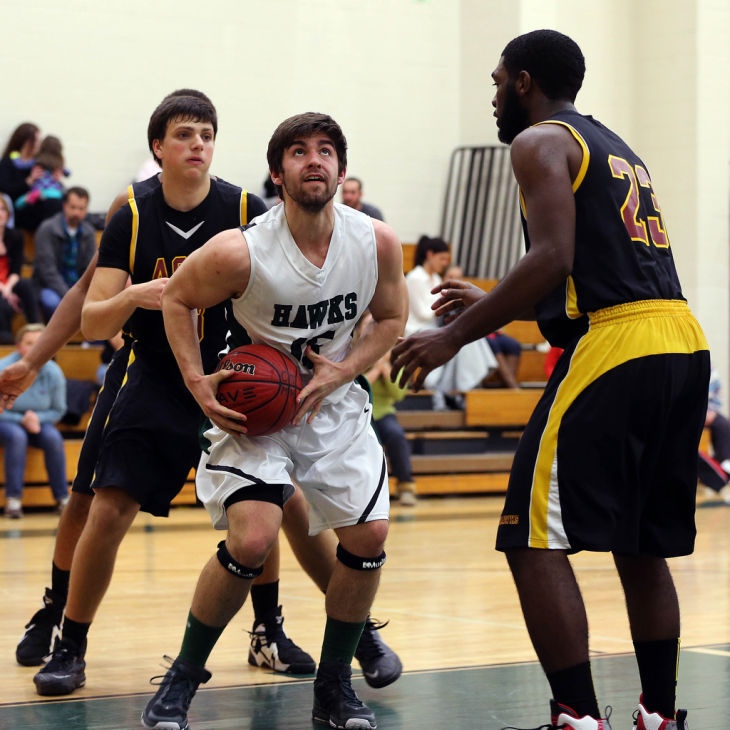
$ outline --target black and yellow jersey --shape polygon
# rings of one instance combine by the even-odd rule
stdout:
[[[134,196],[113,216],[103,234],[100,246],[98,266],[121,269],[129,273],[133,284],[143,283],[159,278],[170,277],[187,256],[219,232],[240,226],[266,211],[266,206],[260,198],[220,179],[212,179],[209,194],[196,208],[183,213],[166,204],[160,184],[154,185],[151,178],[145,182],[146,190],[133,189]],[[128,323],[138,356],[148,352],[159,357],[172,356],[166,336],[161,311],[137,308]],[[215,367],[219,351],[224,348],[227,330],[224,303],[198,313],[198,328],[204,368],[207,373]]]
[[[583,150],[582,164],[573,185],[576,210],[575,252],[572,271],[565,282],[536,305],[537,320],[543,334],[553,346],[563,346],[587,330],[588,313],[623,303],[651,299],[683,300],[664,221],[646,166],[621,138],[590,116],[584,116],[575,111],[561,111],[540,124],[559,124],[568,129]],[[527,249],[530,245],[526,221],[530,217],[520,194],[524,229]]]

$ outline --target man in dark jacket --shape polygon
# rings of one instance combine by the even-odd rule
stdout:
[[[96,251],[96,237],[93,227],[84,222],[90,197],[88,191],[80,187],[72,187],[63,195],[63,208],[61,212],[44,221],[36,231],[35,242],[34,279],[39,284],[41,305],[46,322],[51,317],[61,299],[68,290],[82,275]]]

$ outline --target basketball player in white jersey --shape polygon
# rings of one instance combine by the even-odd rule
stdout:
[[[245,600],[251,581],[258,573],[281,525],[282,507],[293,491],[292,479],[301,487],[310,504],[310,534],[332,527],[338,536],[337,564],[326,591],[327,624],[314,691],[313,720],[332,727],[371,730],[377,726],[373,712],[358,699],[350,685],[351,661],[377,588],[388,527],[389,502],[384,454],[370,425],[371,411],[368,394],[355,379],[393,346],[404,327],[408,309],[400,243],[390,226],[332,201],[346,171],[346,141],[339,126],[327,115],[308,113],[286,119],[271,137],[267,155],[272,178],[284,202],[245,227],[222,232],[192,254],[171,278],[162,301],[167,335],[188,388],[212,423],[198,470],[197,489],[216,528],[229,531],[199,577],[184,640],[213,644]],[[232,347],[249,342],[272,345],[297,362],[305,381],[294,422],[275,435],[247,438],[245,417],[218,404],[214,394],[225,373],[204,376],[192,311],[229,299],[233,308]],[[177,657],[141,718],[145,727],[187,728],[187,708],[200,682],[209,680],[209,671]],[[367,308],[374,322],[353,346],[352,329]]]

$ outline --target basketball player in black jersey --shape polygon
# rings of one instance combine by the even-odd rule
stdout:
[[[27,666],[41,665],[51,650],[60,627],[68,591],[69,574],[74,550],[87,518],[93,492],[91,484],[105,422],[126,370],[130,341],[126,337],[125,344],[114,356],[85,434],[70,498],[61,516],[55,541],[51,575],[51,587],[46,589],[43,598],[43,607],[32,616],[16,649],[17,662]],[[27,355],[0,374],[0,408],[12,406],[12,400],[32,383],[42,365],[53,357],[80,328],[82,306],[99,257],[97,252],[82,277],[69,291],[57,309],[42,336]],[[283,633],[278,602],[278,553],[272,553],[265,572],[255,583],[252,590],[255,616],[250,661],[280,671],[313,671],[314,663],[310,656],[298,649]],[[302,530],[291,526],[296,551],[317,583],[326,579],[320,575],[321,551],[332,552],[332,545],[319,545],[307,539],[306,555],[301,554],[297,540]],[[156,174],[146,180],[134,183],[114,199],[106,215],[107,224],[114,213],[128,202],[160,187],[160,176]],[[191,96],[211,103],[206,95],[194,89],[178,89],[167,96]],[[302,499],[293,501],[287,515],[306,508]],[[289,521],[306,523],[306,514]],[[308,565],[309,553],[318,566]],[[373,641],[377,641],[378,635],[372,632]],[[271,643],[277,644],[273,655]]]
[[[70,566],[75,546],[86,521],[93,493],[90,485],[102,429],[125,371],[128,347],[118,353],[95,410],[79,463],[79,472],[75,480],[71,507],[61,519],[54,555],[51,589],[46,591],[44,606],[31,620],[16,653],[19,662],[30,665],[40,663],[55,635],[66,598]],[[282,625],[281,609],[278,605],[278,544],[266,564],[264,572],[252,587],[252,600],[255,617],[248,663],[282,672],[305,673],[314,671],[314,661],[285,635]],[[29,385],[41,364],[52,356],[79,328],[81,306],[96,265],[96,258],[83,277],[64,300],[49,327],[49,335],[17,373],[3,374],[0,389],[4,400],[10,400]],[[306,502],[299,491],[287,508],[283,526],[297,558],[315,583],[324,591],[335,562],[333,535],[325,534],[311,539],[307,534],[308,517]],[[376,686],[384,686],[398,678],[401,666],[397,656],[380,638],[375,622],[369,620],[357,651],[363,669],[379,676]],[[127,209],[146,209],[148,196],[160,192],[160,180],[157,176],[136,184],[115,198],[108,216],[131,201]],[[39,692],[62,693],[73,691],[75,680],[58,667],[51,677],[37,679]],[[209,367],[213,366],[217,352],[223,345],[224,328],[217,321],[217,338],[214,329],[209,328]],[[213,187],[220,187],[232,201],[230,205],[240,216],[241,200],[231,198],[241,195],[241,190],[221,181],[213,181]],[[245,222],[262,212],[261,202],[254,196],[246,196],[248,210]],[[211,106],[208,97],[194,90],[180,90],[166,97],[191,96]],[[158,131],[150,130],[150,148],[155,134],[165,134],[165,118],[158,122]],[[143,287],[147,285],[143,276],[141,283],[132,286]],[[74,668],[72,657],[66,656],[67,662]],[[169,178],[175,169],[167,166]],[[225,217],[215,216],[227,225]],[[43,673],[52,675],[47,667]]]
[[[118,315],[113,326],[117,330],[133,311],[132,332],[135,339],[135,366],[126,370],[125,398],[113,401],[116,409],[105,428],[103,456],[96,466],[97,478],[94,487],[103,496],[94,500],[92,512],[96,520],[113,520],[117,525],[126,523],[118,515],[132,516],[145,498],[141,492],[126,493],[140,477],[115,470],[120,465],[135,461],[146,474],[146,489],[156,491],[160,483],[166,484],[167,492],[157,501],[150,499],[143,505],[154,513],[165,513],[164,502],[170,500],[183,484],[192,463],[197,460],[196,435],[198,416],[193,408],[183,406],[184,414],[163,423],[152,424],[149,413],[169,412],[170,403],[178,400],[173,390],[168,389],[159,409],[152,407],[155,395],[147,390],[149,371],[157,364],[169,382],[176,369],[173,362],[165,361],[165,332],[155,331],[153,310],[142,311],[136,307],[158,307],[161,290],[168,277],[162,269],[178,265],[182,258],[216,231],[219,223],[243,222],[266,210],[260,201],[225,183],[210,180],[208,172],[216,126],[215,111],[208,100],[186,96],[165,99],[151,121],[151,136],[156,144],[191,150],[186,169],[180,156],[166,165],[163,185],[154,179],[135,187],[135,197],[111,221],[102,244],[102,259],[91,283],[91,293],[99,289],[98,277],[111,272],[123,303],[113,308]],[[87,527],[82,534],[86,539],[86,552],[95,556],[83,562],[84,547],[79,554],[81,568],[80,591],[88,595],[89,585],[99,584],[94,597],[100,600],[106,586],[105,571],[110,573],[116,548]],[[81,683],[83,637],[77,633],[76,667],[67,672],[61,664],[69,665],[69,651],[54,657],[35,680],[40,693],[67,693]],[[169,462],[177,462],[164,476],[151,474],[149,462],[155,462],[149,455],[142,460],[138,444],[134,448],[136,458],[120,456],[123,447],[114,444],[114,431],[134,436],[124,442],[127,447],[148,430],[142,439],[150,443],[149,434],[156,431],[173,437],[166,442],[159,439],[155,442],[155,459],[167,449]],[[193,220],[193,226],[203,230],[197,239],[187,230],[179,234],[180,242],[174,240],[175,230],[166,236],[160,230],[166,217],[181,223],[186,219],[172,208],[165,210],[168,196],[179,204],[186,194],[200,199],[197,210],[211,222]],[[212,367],[223,340],[225,324],[221,315],[208,317],[206,337],[211,343],[208,366]],[[92,618],[95,607],[71,588],[70,616],[66,616],[66,633],[73,637],[74,616]],[[140,239],[131,242],[139,256],[133,261],[125,250],[123,263],[113,259],[114,241],[120,249],[129,246],[125,229],[136,232],[139,226]],[[187,142],[192,129],[183,122],[202,125],[206,128],[193,144]],[[159,258],[147,259],[155,241],[168,243],[169,251],[158,250]],[[175,440],[187,437],[188,458],[178,459],[180,452]],[[126,288],[128,272],[121,267],[137,265],[132,277],[132,287]],[[145,404],[148,413],[135,412],[132,403]],[[171,433],[170,423],[180,424],[177,436]],[[105,257],[111,257],[112,267],[104,267]],[[101,297],[110,292],[102,284]],[[107,557],[106,563],[97,559],[99,554]],[[105,464],[110,473],[99,472]],[[206,121],[191,122],[199,116]],[[182,189],[182,198],[174,198]]]
[[[433,306],[439,314],[467,304],[467,309],[448,326],[416,334],[394,348],[392,378],[404,367],[403,382],[415,375],[415,386],[466,343],[492,332],[533,307],[541,330],[551,344],[565,349],[526,428],[516,453],[496,545],[505,552],[514,577],[529,633],[552,690],[551,727],[609,730],[608,719],[601,719],[590,672],[587,615],[567,554],[580,550],[611,551],[623,585],[642,686],[634,730],[686,730],[686,710],[675,711],[676,677],[680,629],[678,600],[665,558],[692,553],[695,533],[696,454],[706,409],[710,354],[704,336],[682,296],[661,211],[646,166],[619,137],[592,118],[579,115],[573,104],[585,71],[583,55],[571,38],[547,29],[522,35],[507,44],[493,76],[496,88],[493,104],[501,141],[511,144],[511,162],[520,190],[527,253],[493,291],[487,294],[468,284],[446,281],[436,289],[442,296]]]

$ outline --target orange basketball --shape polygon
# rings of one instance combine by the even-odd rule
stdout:
[[[216,370],[232,370],[233,374],[219,384],[216,397],[220,404],[248,416],[245,425],[248,436],[255,436],[272,434],[289,425],[296,411],[296,398],[302,387],[301,375],[296,364],[280,351],[267,345],[247,345],[232,350],[222,358]]]

